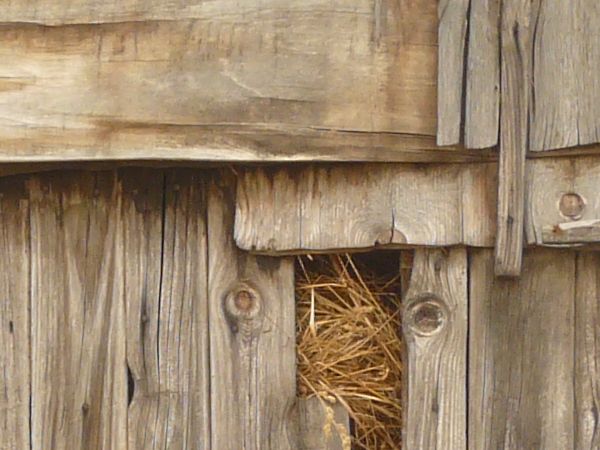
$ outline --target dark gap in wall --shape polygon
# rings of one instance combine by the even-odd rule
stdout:
[[[128,406],[131,405],[134,396],[135,388],[135,381],[130,367],[127,364],[128,391]]]

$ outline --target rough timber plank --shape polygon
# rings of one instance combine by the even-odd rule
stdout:
[[[387,0],[360,0],[352,3],[324,0],[268,0],[241,5],[227,1],[201,2],[202,15],[198,18],[52,27],[20,23],[0,25],[0,111],[0,157],[23,159],[110,159],[115,158],[274,159],[279,153],[292,160],[296,150],[305,158],[325,152],[324,158],[344,153],[352,135],[371,132],[384,134],[371,138],[361,137],[341,159],[368,157],[378,149],[368,150],[367,139],[379,144],[389,156],[403,152],[399,143],[414,141],[411,134],[427,138],[421,145],[433,149],[436,130],[436,84],[437,38],[436,1],[430,0],[397,3]],[[24,8],[41,15],[57,11],[53,1],[46,8],[34,9],[30,2],[12,2],[11,8]],[[60,8],[65,15],[76,14],[78,7],[91,2],[70,2],[69,8]],[[290,151],[268,141],[273,138],[291,142]],[[157,2],[174,10],[177,2]],[[102,4],[102,15],[116,7]],[[308,140],[310,150],[302,150]]]
[[[469,410],[469,448],[480,449],[561,449],[574,448],[574,423],[575,320],[574,316],[575,268],[575,253],[550,249],[534,249],[525,253],[522,276],[517,279],[499,279],[494,276],[493,255],[490,250],[473,250],[470,259]]]
[[[600,257],[598,253],[580,253],[577,257],[576,295],[575,300],[575,331],[576,347],[575,352],[575,409],[576,413],[575,450],[590,450],[600,448],[600,418],[598,414],[600,407]]]
[[[235,188],[234,178],[221,173],[210,186],[208,201],[209,289],[210,344],[212,448],[222,450],[294,450],[298,447],[288,439],[287,416],[295,400],[296,390],[294,288],[293,262],[291,258],[276,258],[249,255],[238,250],[232,238]]]
[[[441,0],[438,5],[439,27],[438,72],[437,97],[438,101],[437,112],[438,118],[437,141],[438,145],[455,145],[461,141],[462,123],[464,60],[468,16],[469,0]]]
[[[127,371],[125,361],[125,322],[123,300],[122,245],[118,231],[118,198],[114,174],[62,173],[32,178],[28,181],[31,200],[31,374],[32,379],[31,422],[32,448],[65,449],[80,448],[93,449],[118,448],[127,439]]]
[[[0,181],[0,252],[3,256],[0,260],[0,449],[7,450],[30,449],[30,407],[31,387],[30,364],[30,298],[29,291],[30,285],[29,260],[29,205],[22,178],[13,178]]]
[[[182,449],[210,449],[209,404],[207,271],[205,209],[205,184],[200,178],[201,173],[151,171],[129,170],[120,174],[124,192],[123,217],[126,262],[125,282],[127,295],[127,358],[134,385],[133,397],[129,409],[129,449],[159,448]]]
[[[408,391],[405,409],[403,446],[409,449],[467,449],[467,427],[466,420],[467,398],[466,392],[468,309],[467,284],[467,256],[464,247],[450,250],[416,249],[411,279],[404,306],[403,319],[403,329],[407,344]]]
[[[600,68],[600,5],[594,0],[557,0],[552,2],[542,1],[537,17],[531,17],[536,23],[535,41],[533,43],[533,89],[535,93],[531,111],[531,150],[536,151],[600,142],[600,82],[598,75]]]
[[[531,8],[531,0],[510,0],[502,3],[501,34],[502,41],[501,52],[501,81],[500,146],[497,225],[495,275],[506,276],[515,276],[520,274],[522,256],[524,223],[525,191],[525,161],[528,142],[528,116],[530,81],[529,71],[531,66],[530,56],[528,50],[531,38],[529,19]]]
[[[349,429],[350,425],[350,420],[346,409],[339,402],[333,405],[326,403],[315,397],[309,398],[299,398],[295,406],[294,413],[294,423],[290,426],[296,426],[296,438],[298,445],[297,450],[348,450],[350,435]],[[337,429],[339,426],[343,431],[341,436]],[[328,431],[324,430],[328,426]],[[329,422],[333,420],[334,423]]]
[[[237,244],[243,249],[265,252],[304,250],[320,251],[349,248],[368,248],[380,245],[414,245],[445,246],[459,244],[476,245],[493,245],[495,215],[495,164],[477,165],[412,166],[406,165],[308,166],[293,169],[252,169],[240,173],[238,184],[235,235]]]
[[[466,89],[464,139],[466,148],[483,148],[496,146],[498,142],[499,121],[500,65],[499,50],[499,32],[500,0],[483,0],[470,2],[467,62],[465,77]]]

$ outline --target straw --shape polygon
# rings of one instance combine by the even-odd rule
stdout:
[[[400,274],[378,275],[355,262],[350,255],[340,255],[299,258],[296,290],[297,302],[297,343],[299,396],[316,396],[329,402],[333,397],[346,408],[354,424],[352,448],[370,450],[399,449],[401,442],[401,421],[402,363]]]

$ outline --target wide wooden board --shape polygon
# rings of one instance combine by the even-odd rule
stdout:
[[[360,0],[351,4],[329,0],[247,2],[242,5],[231,1],[185,2],[134,1],[101,3],[90,0],[70,1],[68,7],[52,1],[38,0],[31,2],[10,1],[1,14],[0,51],[0,160],[145,159],[206,159],[239,160],[350,159],[401,160],[423,149],[425,154],[435,151],[436,115],[437,14],[435,1],[395,2],[388,0]],[[453,150],[439,150],[441,158]]]

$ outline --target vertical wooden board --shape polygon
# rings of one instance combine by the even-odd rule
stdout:
[[[295,450],[349,450],[351,437],[349,432],[350,420],[347,409],[340,403],[331,404],[316,397],[309,398],[299,398],[295,406],[292,425],[295,429],[297,446]]]
[[[525,162],[528,143],[528,114],[530,90],[530,72],[531,64],[529,50],[532,34],[529,16],[533,8],[530,0],[507,0],[502,3],[500,32],[502,40],[501,55],[501,98],[500,125],[500,142],[496,256],[495,271],[498,276],[517,276],[521,269],[524,228],[525,186]]]
[[[438,118],[437,141],[438,145],[453,145],[461,142],[464,72],[464,57],[466,45],[466,40],[469,0],[443,0],[438,3],[438,16],[439,20],[438,31],[438,89],[437,96],[438,100],[437,113]]]
[[[494,258],[491,250],[472,250],[470,261],[469,405],[469,447],[476,449],[555,449],[565,449],[574,447],[574,396],[573,385],[575,336],[574,321],[575,255],[566,251],[537,248],[526,252],[522,276],[517,279],[499,279],[494,276]]]
[[[590,450],[600,448],[600,293],[600,255],[596,253],[579,253],[577,257],[577,266],[575,308],[575,402],[576,420],[575,427],[575,450]]]
[[[221,171],[210,185],[208,207],[210,348],[212,448],[222,450],[294,450],[298,446],[289,440],[286,422],[295,398],[295,329],[293,261],[289,258],[276,258],[248,255],[236,249],[233,238],[233,219],[235,203],[235,179]]]
[[[119,202],[114,174],[109,172],[96,174],[81,172],[61,173],[30,178],[29,183],[31,202],[31,358],[32,393],[31,406],[32,447],[59,449],[81,448],[92,449],[119,448],[126,440],[127,406],[127,379],[125,361],[125,327],[122,300],[122,273],[120,263],[118,221]]]
[[[23,177],[12,177],[0,180],[0,252],[3,256],[0,260],[0,448],[4,450],[30,449],[30,408],[31,388],[30,365],[30,281],[29,266],[30,262],[29,245],[29,205]]]
[[[120,179],[124,191],[123,218],[127,265],[125,275],[127,298],[127,358],[133,384],[133,395],[129,409],[129,448],[208,449],[210,437],[209,420],[208,325],[205,185],[201,173],[130,170],[121,172]]]
[[[464,247],[448,250],[416,249],[410,284],[406,296],[403,315],[403,326],[407,347],[407,397],[405,407],[403,446],[408,449],[466,449],[467,431],[466,416],[467,402],[466,383],[468,310],[467,287],[467,256]]]
[[[467,148],[482,148],[495,146],[498,142],[499,123],[500,63],[499,55],[500,49],[499,23],[500,13],[500,0],[481,0],[470,2],[469,30],[468,35],[468,47],[465,77],[466,94],[465,109],[464,141]]]

